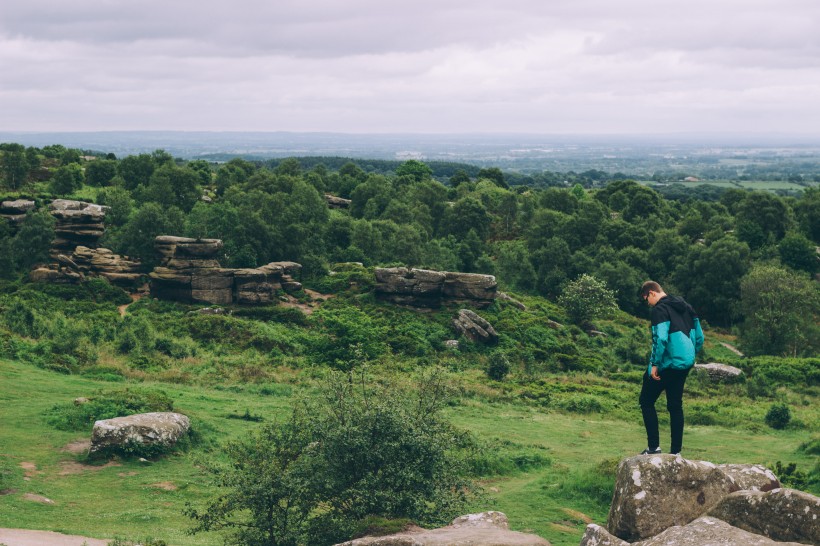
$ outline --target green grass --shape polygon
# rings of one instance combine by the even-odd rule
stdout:
[[[189,522],[181,513],[187,502],[199,503],[216,493],[197,469],[197,457],[218,456],[220,444],[260,425],[255,422],[231,417],[249,412],[270,421],[285,413],[300,389],[288,385],[228,385],[212,388],[144,382],[139,386],[165,391],[174,401],[175,408],[192,417],[202,439],[194,448],[147,464],[115,458],[106,466],[80,466],[83,457],[62,450],[71,442],[89,438],[89,433],[62,432],[47,424],[47,409],[102,389],[123,388],[131,383],[105,383],[77,376],[61,375],[21,363],[0,360],[0,406],[4,425],[0,437],[0,488],[17,490],[3,497],[0,506],[0,526],[50,530],[101,538],[120,536],[154,536],[174,545],[221,545],[218,534],[185,535]],[[447,412],[453,422],[493,446],[500,446],[501,457],[519,457],[520,469],[482,479],[488,498],[472,507],[476,510],[500,510],[508,514],[513,529],[534,532],[558,546],[577,546],[587,521],[605,524],[613,481],[611,472],[600,470],[643,448],[644,438],[636,401],[638,385],[581,374],[569,378],[553,377],[546,381],[565,397],[567,389],[610,389],[610,409],[607,413],[575,414],[527,404],[487,385],[475,369],[458,374],[462,396]],[[795,463],[801,471],[809,471],[818,457],[798,449],[817,435],[816,425],[776,431],[763,427],[688,426],[684,445],[688,457],[722,463]],[[733,405],[742,405],[740,387],[724,388],[720,395],[693,382],[690,404],[713,402],[722,395]],[[796,417],[806,423],[817,423],[817,404],[799,405],[801,395],[792,394]],[[24,500],[25,492],[41,495],[56,501],[52,506]],[[748,404],[761,420],[770,400]],[[21,463],[33,463],[37,469],[26,482]],[[717,411],[742,411],[728,406]],[[173,485],[176,490],[165,490],[159,485]],[[662,423],[662,439],[669,432]]]

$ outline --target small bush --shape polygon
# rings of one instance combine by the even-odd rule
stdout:
[[[300,309],[292,307],[268,306],[238,308],[233,311],[233,316],[268,322],[273,322],[303,326],[308,325],[307,316]]]
[[[603,405],[597,397],[593,395],[576,395],[564,400],[559,403],[559,407],[567,412],[578,413],[589,413],[600,412],[604,409]]]
[[[788,406],[783,403],[774,403],[769,409],[764,419],[767,425],[775,429],[782,429],[786,428],[791,420],[791,412]]]
[[[164,392],[141,389],[124,389],[115,391],[101,392],[90,398],[88,402],[77,404],[72,402],[55,405],[46,413],[47,420],[50,425],[60,430],[73,431],[88,430],[96,420],[106,419],[140,413],[151,412],[164,412],[173,410],[173,401]]]
[[[488,365],[486,371],[487,376],[494,381],[504,381],[510,370],[510,364],[509,360],[505,354],[501,352],[493,352],[490,356]]]

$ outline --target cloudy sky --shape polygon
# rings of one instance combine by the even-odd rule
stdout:
[[[392,0],[162,0],[2,0],[0,11],[0,131],[178,130],[463,133],[519,132],[551,134],[610,133],[740,132],[820,135],[820,3],[816,0]]]

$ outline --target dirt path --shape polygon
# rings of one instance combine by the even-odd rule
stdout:
[[[310,297],[311,301],[309,304],[301,303],[295,298],[288,296],[288,301],[278,303],[284,307],[290,307],[297,308],[307,315],[309,315],[315,310],[315,306],[319,305],[319,301],[315,301],[318,299],[325,300],[335,297],[333,294],[324,294],[308,289],[304,289],[304,292]]]
[[[134,303],[143,297],[143,293],[137,292],[139,293],[134,293],[130,294],[132,300],[130,303],[118,306],[119,315],[125,317],[127,307]]]
[[[739,356],[743,357],[744,355],[743,353],[733,346],[728,343],[724,342],[720,342],[720,344],[734,353]]]
[[[0,528],[0,544],[4,544],[7,546],[83,546],[84,544],[88,546],[108,546],[109,541],[96,539],[75,535],[69,535],[48,531]]]

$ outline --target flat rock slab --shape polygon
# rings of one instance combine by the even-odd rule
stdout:
[[[491,511],[478,514],[469,514],[455,519],[449,526],[433,530],[418,529],[392,535],[379,537],[366,537],[346,542],[336,546],[550,546],[549,542],[538,536],[509,530],[507,516],[500,512]]]
[[[69,535],[48,531],[18,529],[0,528],[0,544],[11,546],[108,546],[109,541],[96,539],[75,535]]]
[[[696,372],[707,374],[711,381],[718,383],[733,383],[739,381],[743,375],[743,371],[740,369],[729,365],[718,363],[709,363],[705,364],[695,364],[694,368]]]
[[[808,544],[820,544],[820,498],[801,491],[784,488],[770,491],[739,491],[724,498],[709,514],[739,528],[780,541],[793,541]]]
[[[656,536],[644,541],[636,542],[630,546],[801,546],[795,542],[776,542],[769,538],[734,527],[723,521],[713,517],[703,516],[684,526],[674,526]]]

